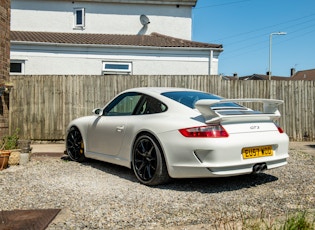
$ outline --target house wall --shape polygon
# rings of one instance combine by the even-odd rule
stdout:
[[[102,74],[102,64],[104,61],[123,62],[132,62],[132,70],[131,74],[136,75],[148,75],[152,74],[165,75],[193,75],[197,74],[202,75],[217,74],[218,68],[218,53],[212,52],[208,50],[201,50],[165,49],[166,50],[146,48],[126,48],[94,47],[82,47],[38,46],[13,44],[11,47],[11,60],[23,60],[25,63],[24,74],[55,75],[73,74],[88,75],[98,75]],[[212,61],[209,69],[209,60]]]
[[[1,0],[0,3],[0,83],[7,82],[9,81],[10,55],[10,0]],[[9,123],[9,94],[5,93],[0,97],[0,141],[4,135],[8,134],[9,128],[8,129]]]
[[[119,3],[118,4],[108,3],[104,4],[99,2],[54,1],[24,0],[11,0],[12,13],[11,24],[11,30],[22,31],[69,32],[101,33],[110,34],[148,34],[155,32],[167,35],[190,40],[192,36],[191,32],[192,22],[192,10],[191,6],[162,5],[142,4],[144,5]],[[74,28],[74,8],[85,7],[85,27],[82,29]],[[150,18],[150,24],[144,28],[140,22],[140,15],[144,14]]]

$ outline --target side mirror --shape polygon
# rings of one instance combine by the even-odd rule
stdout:
[[[104,115],[103,114],[103,110],[99,108],[95,108],[97,109],[93,109],[92,113],[93,111],[93,114],[100,116]]]

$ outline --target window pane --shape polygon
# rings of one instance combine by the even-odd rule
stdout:
[[[22,63],[10,63],[10,72],[13,73],[22,73]]]
[[[115,69],[113,70],[117,69],[122,70],[127,70],[129,69],[129,65],[125,64],[105,64],[105,69]]]
[[[174,100],[191,108],[195,108],[195,102],[199,100],[204,99],[219,100],[224,98],[211,94],[202,92],[198,92],[190,91],[189,92],[185,91],[176,91],[174,92],[170,92],[162,93],[162,95]],[[212,107],[236,107],[240,108],[243,107],[235,103],[221,103],[211,106]]]
[[[139,101],[141,97],[141,95],[139,94],[128,93],[124,95],[123,95],[119,102],[114,101],[113,103],[118,103],[114,105],[109,105],[110,110],[105,114],[108,116],[121,116],[132,115],[135,108]]]
[[[167,107],[163,103],[156,99],[149,96],[147,96],[146,99],[145,103],[143,104],[141,109],[140,110],[140,114],[151,114],[160,113],[166,111]]]
[[[76,25],[83,25],[83,10],[76,10]]]

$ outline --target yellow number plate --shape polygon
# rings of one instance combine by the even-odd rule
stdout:
[[[272,146],[260,146],[258,147],[243,148],[242,150],[242,154],[244,159],[247,159],[261,157],[271,156],[273,155],[273,151]]]

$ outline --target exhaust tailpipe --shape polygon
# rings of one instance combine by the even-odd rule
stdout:
[[[255,164],[253,167],[253,173],[257,173],[255,174],[261,173],[266,170],[267,170],[267,164],[265,163],[261,163],[259,164]]]

